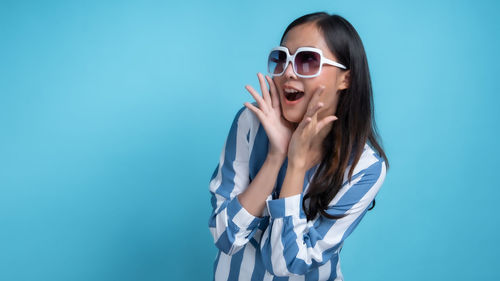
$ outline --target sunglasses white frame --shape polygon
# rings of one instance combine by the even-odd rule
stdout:
[[[309,47],[299,47],[296,51],[294,55],[290,55],[288,48],[281,46],[272,49],[269,54],[268,59],[268,72],[272,77],[277,76],[281,76],[286,70],[290,61],[292,64],[292,68],[294,72],[298,77],[305,78],[310,78],[320,76],[323,64],[327,64],[330,65],[335,66],[342,69],[347,69],[347,67],[341,64],[327,58],[323,56],[322,50],[317,48]],[[297,72],[294,60],[297,54],[304,51],[311,51],[319,54],[321,59],[319,69],[317,73],[312,75],[302,75]],[[271,53],[277,50],[285,52],[287,56],[285,65],[282,72],[277,74],[271,73],[269,67],[269,58]]]

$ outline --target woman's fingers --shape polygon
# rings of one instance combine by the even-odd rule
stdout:
[[[324,89],[324,86],[319,86],[314,93],[308,104],[305,115],[304,115],[303,119],[299,124],[297,128],[298,129],[303,130],[305,126],[312,122],[310,121],[316,120],[317,116],[318,115],[316,115],[320,108],[323,107],[323,103],[319,101],[320,96]]]
[[[317,117],[317,114],[320,109],[324,106],[323,102],[318,102],[315,106],[312,111],[312,116],[310,117]]]
[[[245,87],[253,97],[259,106],[260,110],[266,110],[266,103],[256,90],[252,87],[248,85]]]
[[[324,118],[320,121],[317,124],[316,128],[316,132],[318,132],[322,130],[327,124],[334,121],[338,119],[336,116],[332,115]]]
[[[266,82],[262,74],[260,73],[257,74],[261,90],[264,101],[268,104],[271,105],[271,99],[268,88],[266,84]]]
[[[308,112],[308,114],[304,115],[304,117],[302,121],[299,124],[297,128],[300,129],[302,129],[314,120],[314,122],[317,118],[317,114],[320,108],[321,108],[325,105],[321,102],[318,102],[314,107],[309,109]]]
[[[255,113],[255,115],[260,119],[258,120],[262,120],[262,114],[263,114],[261,110],[260,109],[256,107],[252,104],[248,102],[245,102],[244,105],[246,107],[250,110]]]
[[[306,116],[312,117],[315,113],[318,110],[317,105],[319,101],[320,97],[324,90],[324,86],[319,86],[318,89],[316,89],[313,95],[313,96],[309,102],[306,112]]]
[[[250,93],[253,97],[259,106],[260,110],[267,113],[270,108],[275,108],[273,105],[274,101],[272,101],[264,76],[260,73],[257,74],[262,94],[262,96],[252,87],[250,85],[246,85],[245,87]],[[279,102],[278,100],[278,104],[279,106]]]
[[[270,86],[271,97],[272,101],[272,107],[275,108],[279,108],[280,103],[279,100],[278,92],[275,84],[271,77],[270,77],[266,75],[266,79],[268,82]]]
[[[332,115],[326,117],[319,121],[317,120],[320,109],[324,106],[323,102],[319,101],[321,96],[324,91],[324,86],[320,86],[315,91],[313,96],[309,102],[306,112],[302,121],[296,129],[304,130],[304,128],[310,124],[310,129],[306,130],[312,133],[312,136],[318,133],[322,129],[329,123],[334,121],[338,119],[336,116]]]
[[[295,130],[295,132],[300,132],[300,134],[303,130],[306,125],[307,127],[307,123],[308,125],[312,119],[311,118],[311,117],[304,116],[303,120],[300,122]]]

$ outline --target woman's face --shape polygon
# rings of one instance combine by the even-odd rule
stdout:
[[[339,91],[348,87],[349,83],[349,71],[343,70],[331,65],[324,64],[321,71],[320,75],[312,78],[300,78],[294,73],[292,63],[289,63],[284,73],[280,76],[275,76],[273,80],[277,88],[284,118],[291,122],[296,123],[301,122],[306,111],[309,102],[313,95],[320,85],[325,87],[321,96],[320,100],[324,105],[318,113],[318,121],[329,115],[334,115],[336,111],[338,101]],[[337,58],[331,53],[321,33],[315,23],[306,23],[297,26],[288,31],[281,45],[287,47],[291,55],[295,54],[296,50],[300,47],[314,47],[322,50],[324,57],[338,62]],[[298,90],[305,93],[300,99],[292,103],[286,98],[285,91],[286,88]]]

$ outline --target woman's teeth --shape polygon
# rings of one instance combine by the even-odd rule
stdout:
[[[286,99],[290,101],[294,101],[299,99],[304,96],[304,92],[298,91],[294,89],[290,89],[286,88],[288,89],[284,89],[284,94]]]

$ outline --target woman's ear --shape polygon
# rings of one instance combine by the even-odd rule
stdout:
[[[350,80],[351,82],[350,75],[350,70],[347,70],[342,73],[339,80],[340,82],[338,89],[341,90],[342,90],[346,89],[350,87]]]

